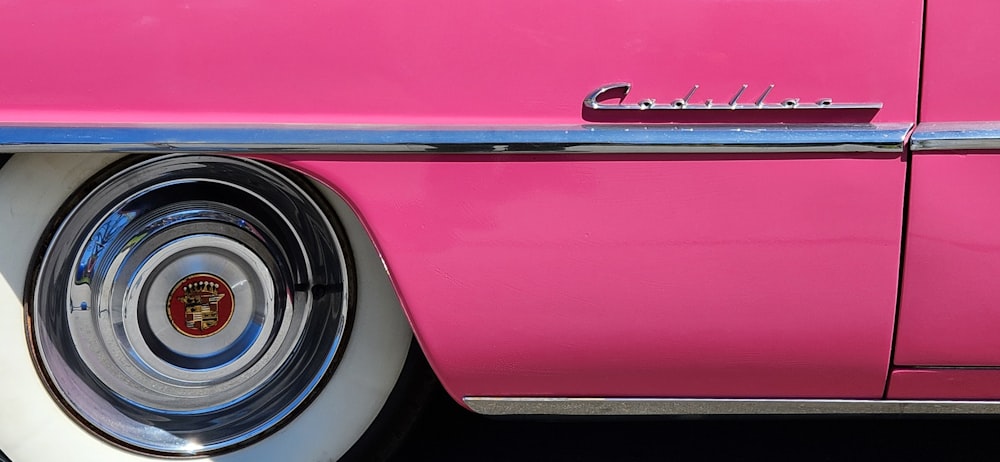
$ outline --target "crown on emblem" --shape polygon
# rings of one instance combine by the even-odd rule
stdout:
[[[183,287],[184,294],[181,298],[185,304],[201,304],[205,300],[203,297],[208,296],[210,297],[219,295],[219,285],[220,284],[208,281],[199,281],[187,285]]]

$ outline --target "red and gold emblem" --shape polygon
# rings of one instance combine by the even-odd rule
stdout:
[[[190,337],[204,337],[212,335],[225,327],[232,316],[234,307],[234,300],[231,288],[221,278],[205,273],[189,275],[177,283],[170,294],[167,305],[168,316],[173,326],[181,333]]]

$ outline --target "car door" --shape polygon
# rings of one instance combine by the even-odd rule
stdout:
[[[931,0],[928,4],[919,125],[913,136],[913,157],[900,312],[892,378],[889,390],[889,398],[1000,399],[1000,348],[997,279],[1000,274],[1000,222],[997,218],[1000,189],[997,178],[1000,173],[999,110],[990,103],[1000,94],[992,82],[1000,73],[997,56],[999,34],[992,25],[1000,15],[1000,6],[993,3],[965,0],[948,2]]]

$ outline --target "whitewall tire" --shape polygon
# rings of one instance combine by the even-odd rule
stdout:
[[[194,196],[205,187],[207,203],[217,200],[216,184],[230,181],[209,173],[205,185],[158,192],[147,184],[136,186],[131,169],[147,164],[144,181],[152,185],[160,171],[183,171],[164,178],[163,184],[186,184],[184,169],[207,164],[206,173],[236,168],[233,178],[253,171],[286,179],[286,173],[256,162],[223,158],[172,156],[123,161],[117,154],[15,154],[0,170],[0,394],[0,450],[16,462],[52,460],[132,461],[207,455],[218,461],[255,460],[327,461],[340,459],[365,433],[382,410],[406,363],[413,336],[380,258],[357,217],[337,194],[314,183],[318,209],[335,215],[332,240],[317,238],[330,255],[318,257],[310,250],[302,269],[282,269],[281,255],[257,257],[274,243],[253,244],[257,224],[242,225],[270,212],[240,206],[248,201],[282,202],[257,191],[256,180],[223,185],[241,194],[232,204],[206,205]],[[312,313],[343,309],[338,315],[315,314],[325,325],[298,315],[300,300],[289,288],[286,307],[275,305],[282,297],[280,274],[319,272],[338,266],[343,273],[344,300],[301,287]],[[143,226],[165,228],[159,241],[135,230],[124,243],[107,237],[114,212],[131,218],[136,196],[157,211]],[[159,300],[175,300],[189,289],[200,298],[214,289],[215,299],[228,297],[259,307],[244,315],[242,305],[226,308],[188,303],[188,318],[176,320]],[[246,231],[228,231],[199,225],[230,214]],[[94,292],[81,295],[70,280],[93,282]],[[94,245],[119,249],[108,258],[92,256]],[[279,215],[268,227],[302,229]],[[286,190],[312,189],[301,180],[280,186]],[[85,321],[65,321],[83,306]],[[177,207],[168,202],[178,193],[188,201]],[[302,343],[327,345],[300,354]],[[188,220],[191,208],[203,210],[201,218]],[[307,235],[288,234],[300,242],[315,238]],[[224,335],[227,329],[240,329],[241,335]],[[279,287],[277,294],[255,286]],[[295,200],[310,203],[309,193]],[[190,313],[205,308],[204,318]]]

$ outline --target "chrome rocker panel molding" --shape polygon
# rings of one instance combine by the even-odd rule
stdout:
[[[911,138],[911,150],[916,151],[961,150],[985,150],[1000,149],[1000,121],[994,122],[947,122],[919,123]]]
[[[573,125],[470,127],[371,126],[274,124],[264,125],[198,125],[60,126],[14,125],[0,126],[0,153],[56,152],[205,153],[219,152],[240,153],[280,153],[439,154],[443,153],[492,154],[562,153],[571,154],[606,153],[786,153],[790,152],[861,153],[901,153],[912,123],[887,124],[869,124],[657,125]]]
[[[474,412],[486,415],[553,415],[582,416],[701,415],[746,415],[755,414],[778,415],[866,414],[1000,414],[1000,401],[927,401],[905,400],[818,400],[796,399],[661,399],[627,398],[466,397],[462,400]]]

